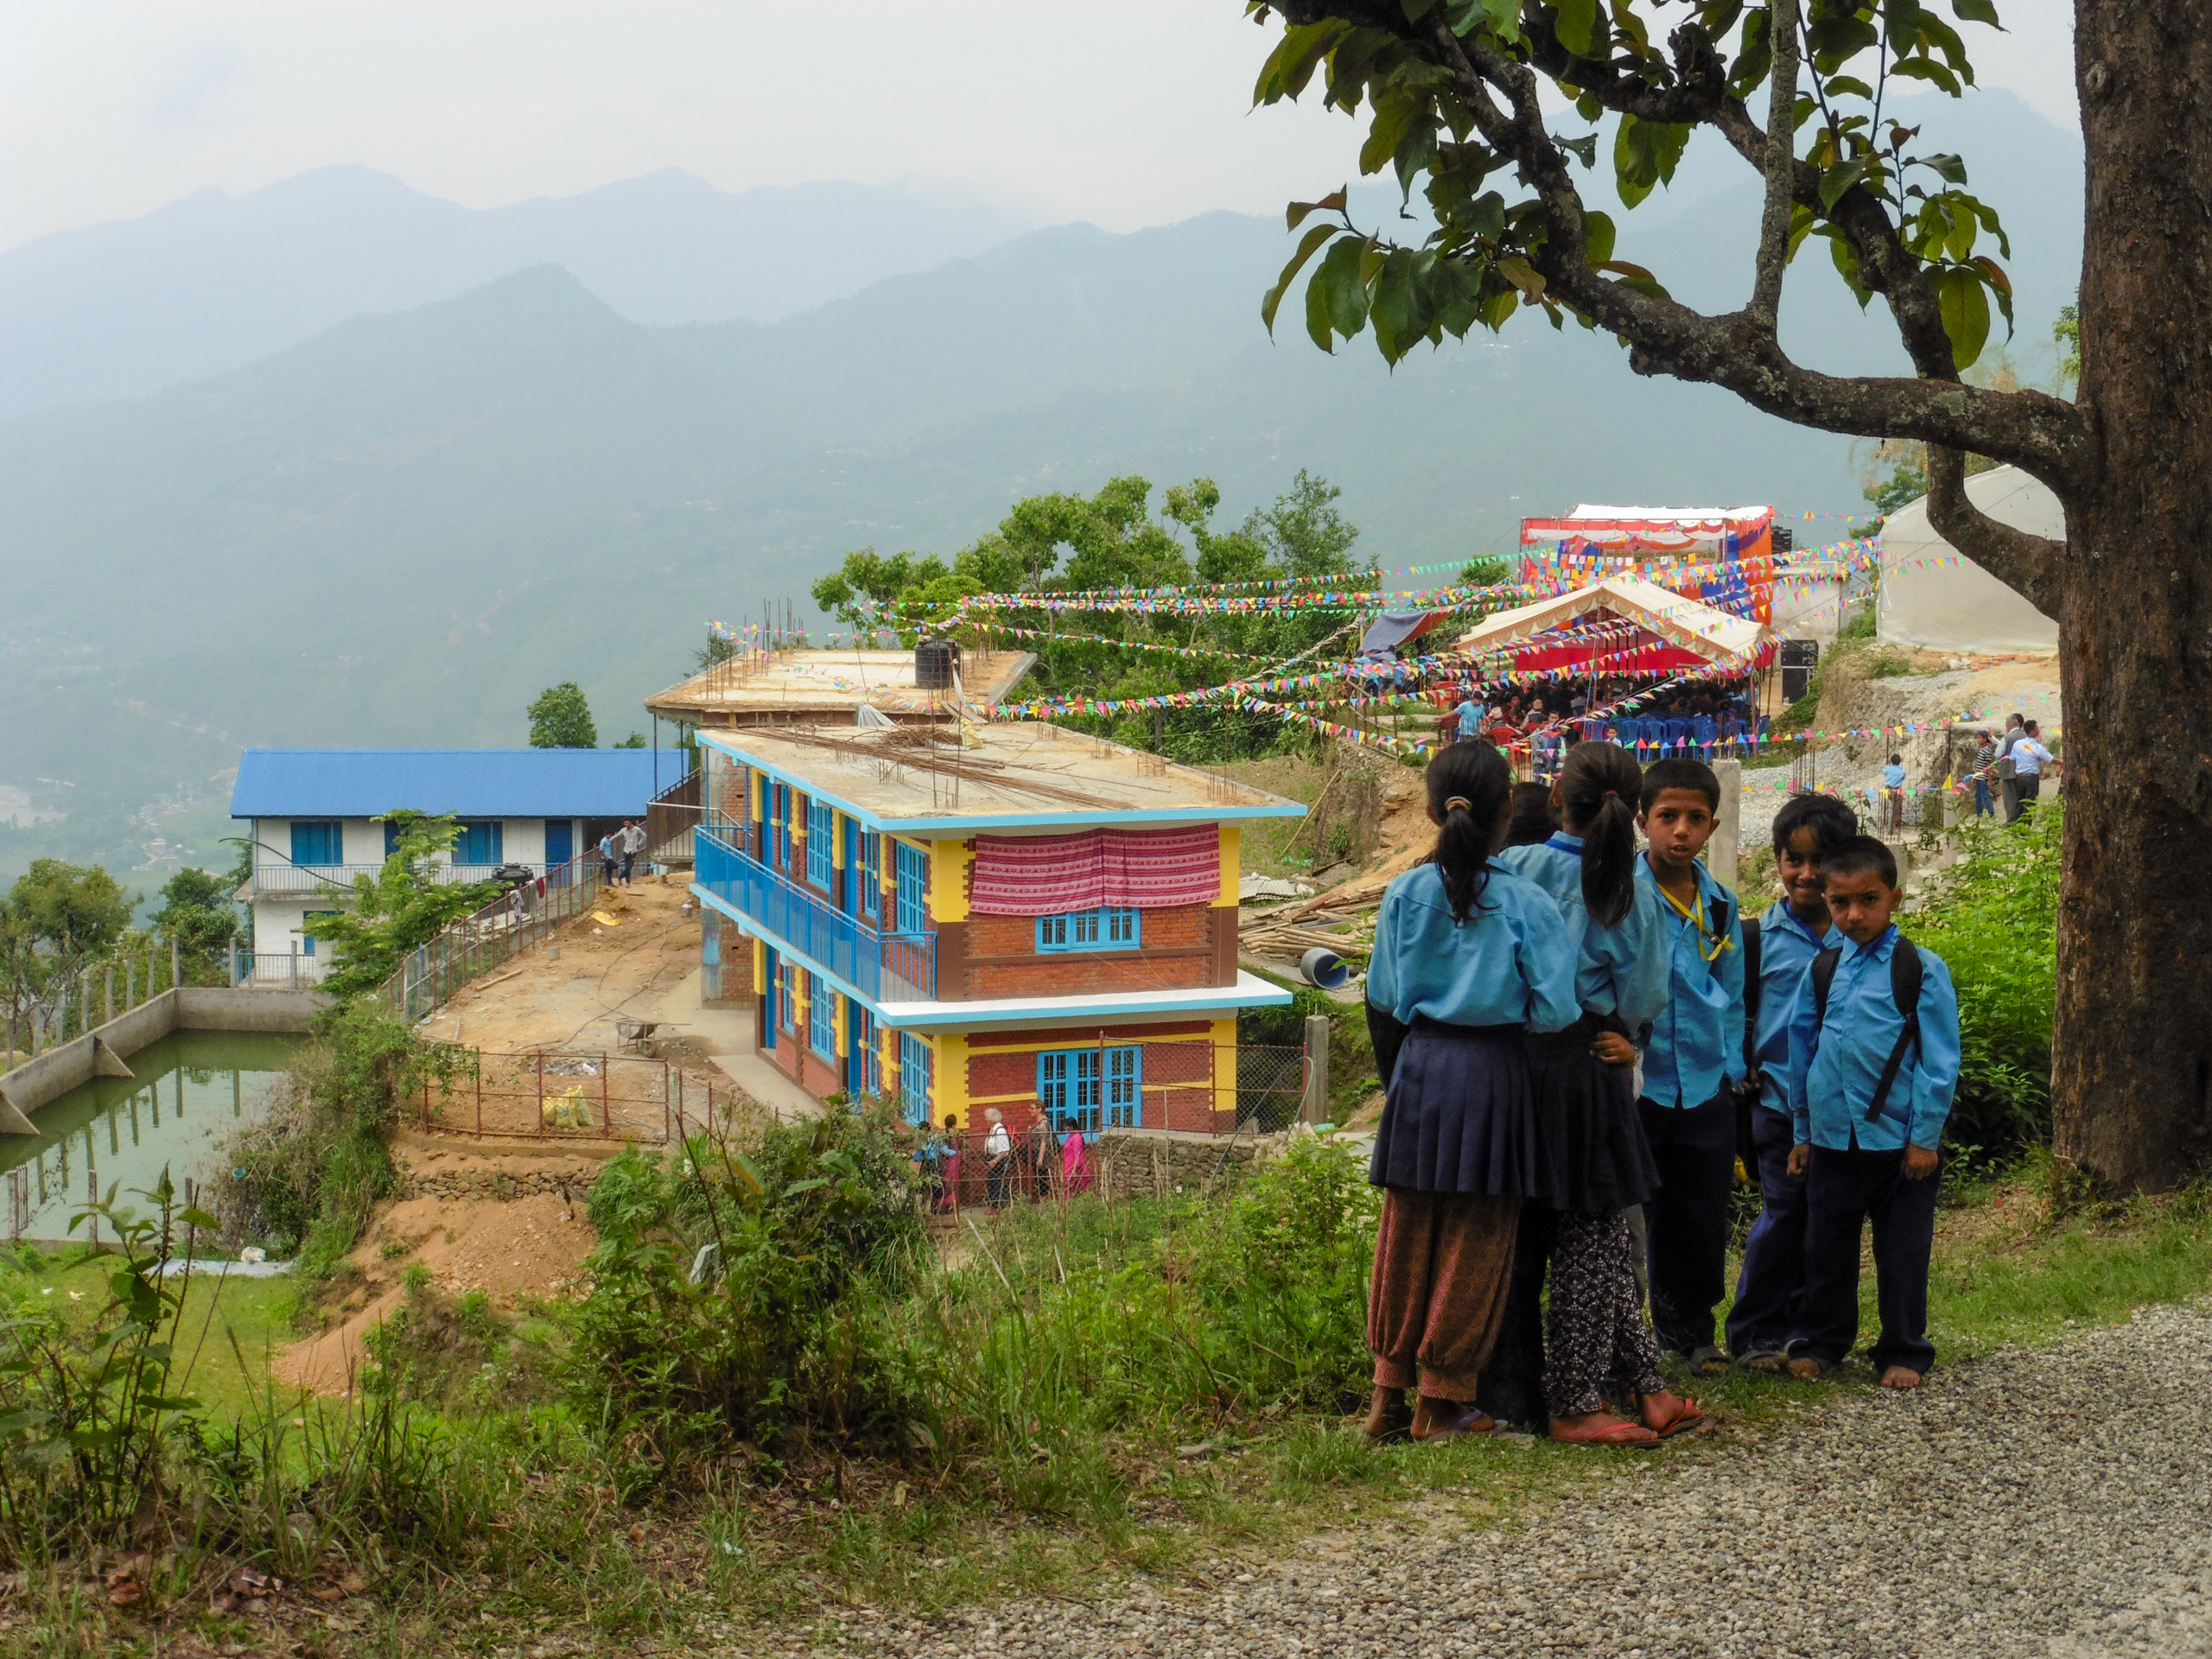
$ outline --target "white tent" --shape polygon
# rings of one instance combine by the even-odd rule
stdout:
[[[2057,649],[2057,625],[2018,593],[1962,556],[1933,530],[1923,497],[1889,517],[1880,535],[1882,575],[1877,614],[1877,632],[1883,640],[1938,650],[1987,652],[2043,652]],[[2039,480],[2015,467],[2005,465],[1967,479],[1967,497],[1986,514],[2015,528],[2056,540],[2065,537],[2063,508],[2054,493]]]
[[[1569,626],[1597,611],[1619,619],[1669,645],[1729,669],[1746,667],[1766,634],[1762,626],[1667,590],[1639,577],[1613,575],[1588,586],[1489,616],[1459,639],[1459,650],[1470,653],[1499,650],[1519,645],[1541,645],[1533,636]],[[1600,655],[1618,646],[1593,643],[1586,654]]]

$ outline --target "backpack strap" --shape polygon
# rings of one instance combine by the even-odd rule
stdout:
[[[1903,1021],[1903,1028],[1885,1065],[1865,1120],[1871,1123],[1879,1119],[1910,1046],[1918,1039],[1920,1033],[1918,1004],[1924,969],[1917,948],[1900,934],[1895,942],[1891,966],[1891,996]]]
[[[1755,918],[1746,918],[1742,925],[1742,934],[1745,1013],[1745,1055],[1748,1078],[1755,1078],[1758,1072],[1757,1055],[1758,1026],[1761,1003],[1761,924]]]
[[[1842,947],[1824,948],[1814,958],[1808,969],[1815,995],[1817,1028],[1824,1026],[1831,987],[1842,956]]]

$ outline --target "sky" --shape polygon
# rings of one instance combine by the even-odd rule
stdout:
[[[236,195],[326,163],[361,162],[429,194],[476,207],[580,191],[674,166],[728,191],[836,178],[909,184],[988,201],[1040,223],[1084,219],[1116,232],[1174,221],[1214,207],[1262,213],[1333,188],[1352,170],[1358,138],[1351,122],[1309,106],[1249,110],[1251,82],[1280,29],[1247,22],[1239,0],[846,0],[839,6],[691,0],[197,0],[182,6],[143,0],[0,0],[0,249],[65,229],[137,215],[212,184]],[[1966,30],[1983,84],[2008,88],[2054,122],[2077,126],[2067,0],[1998,0],[2010,33]]]

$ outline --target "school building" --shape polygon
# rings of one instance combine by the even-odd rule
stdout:
[[[874,1096],[899,1102],[910,1120],[981,1128],[989,1106],[1018,1134],[1042,1111],[1063,1131],[1132,1128],[1211,1131],[1235,1122],[1236,1015],[1241,1008],[1288,1003],[1289,993],[1238,969],[1236,938],[1240,828],[1253,820],[1302,815],[1304,807],[1211,773],[1043,723],[953,723],[945,728],[804,726],[700,731],[704,799],[693,888],[702,906],[702,995],[710,1003],[750,1005],[759,1055],[816,1098]]]

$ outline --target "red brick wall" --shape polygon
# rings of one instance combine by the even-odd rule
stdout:
[[[961,954],[964,994],[970,1000],[1075,995],[1160,988],[1192,988],[1234,981],[1234,963],[1225,979],[1217,972],[1211,906],[1186,906],[1142,912],[1142,945],[1135,951],[1037,951],[1034,916],[971,915]]]

